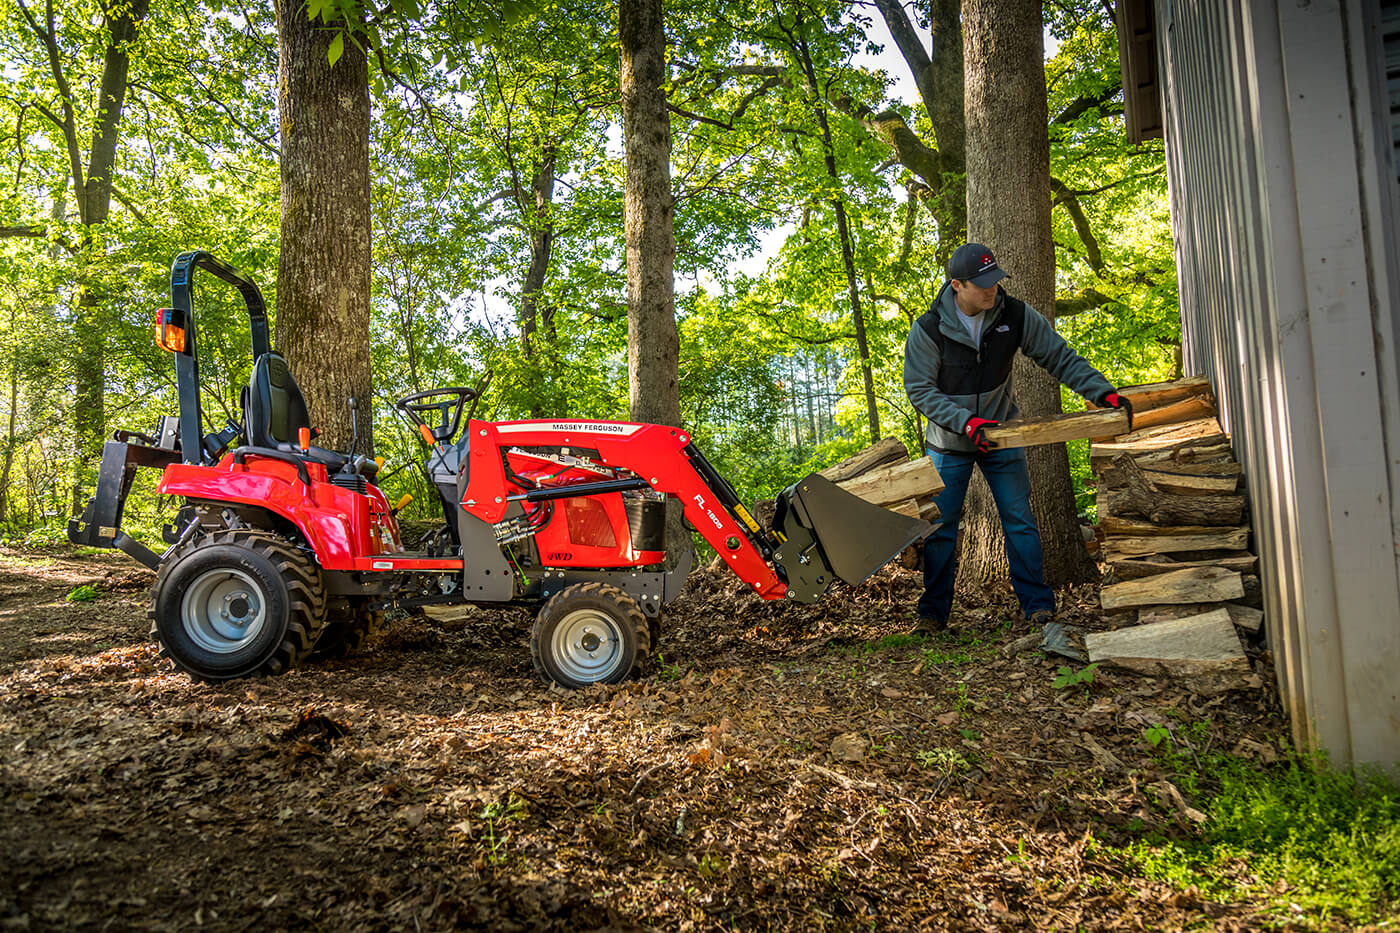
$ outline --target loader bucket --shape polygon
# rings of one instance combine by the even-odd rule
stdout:
[[[786,576],[789,598],[808,603],[819,598],[838,579],[855,587],[902,552],[904,548],[932,532],[934,526],[925,520],[913,519],[865,501],[845,491],[818,474],[812,474],[779,493],[773,527],[784,539],[775,556],[775,562]]]

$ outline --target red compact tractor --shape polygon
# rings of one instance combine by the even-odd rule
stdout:
[[[154,435],[119,430],[105,445],[95,494],[68,531],[77,544],[118,548],[158,572],[149,614],[162,654],[194,678],[210,681],[281,673],[311,657],[340,655],[359,646],[390,608],[459,603],[539,605],[529,645],[539,674],[567,687],[624,680],[648,652],[659,629],[661,607],[676,597],[691,567],[689,551],[666,564],[664,519],[667,498],[680,500],[686,518],[759,598],[814,601],[839,580],[855,586],[932,527],[867,503],[813,474],[780,493],[771,531],[763,529],[682,429],[662,425],[566,419],[490,422],[472,418],[490,374],[473,387],[441,388],[404,397],[396,405],[418,428],[428,446],[425,468],[441,498],[444,524],[415,551],[404,548],[395,512],[375,482],[380,466],[366,454],[333,452],[313,445],[306,405],[284,358],[271,350],[263,296],[247,275],[202,251],[181,254],[172,266],[171,307],[157,312],[157,343],[174,358],[180,415],[162,417]],[[254,364],[239,423],[205,434],[201,411],[196,322],[190,294],[197,269],[237,287],[248,307]],[[176,520],[164,528],[165,550],[159,554],[121,531],[122,511],[138,466],[162,469],[158,492],[183,501]]]

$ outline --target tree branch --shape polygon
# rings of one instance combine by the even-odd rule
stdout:
[[[62,120],[40,102],[35,105],[60,128],[64,137],[80,218],[87,219],[86,181],[81,160],[81,150],[77,136],[71,91],[62,67],[61,56],[54,33],[52,0],[46,2],[45,17],[47,29],[41,27],[23,0],[16,0],[24,18],[32,31],[44,45],[64,113]]]
[[[1057,199],[1066,209],[1085,248],[1085,258],[1096,275],[1103,275],[1103,262],[1100,248],[1090,226],[1088,219],[1073,192],[1060,180],[1052,176],[1050,180],[1052,189]]]

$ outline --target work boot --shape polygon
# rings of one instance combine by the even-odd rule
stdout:
[[[920,615],[916,617],[916,623],[908,634],[931,637],[946,630],[948,621]]]

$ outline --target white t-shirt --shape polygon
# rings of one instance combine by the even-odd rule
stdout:
[[[973,338],[974,343],[980,345],[980,334],[985,318],[985,313],[980,313],[974,316],[965,315],[958,307],[957,313],[965,328]]]

